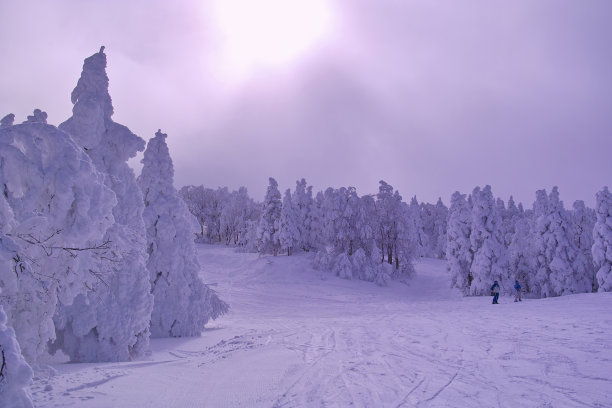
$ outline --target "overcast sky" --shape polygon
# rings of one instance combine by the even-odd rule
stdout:
[[[557,185],[567,208],[578,198],[593,206],[595,192],[612,181],[612,0],[417,1],[405,0],[259,0],[188,1],[70,0],[56,1],[0,0],[0,117],[13,112],[20,123],[37,107],[49,113],[48,123],[59,124],[71,115],[70,93],[79,77],[83,60],[105,44],[115,120],[148,141],[159,127],[166,133],[175,168],[175,187],[192,184],[235,189],[244,184],[255,199],[262,200],[269,176],[275,177],[284,191],[303,177],[318,190],[328,187],[355,186],[361,194],[376,192],[381,178],[396,187],[406,200],[415,194],[420,201],[434,202],[440,196],[447,205],[453,191],[469,192],[476,186],[491,185],[496,196],[506,199],[511,195],[531,208],[536,190]]]

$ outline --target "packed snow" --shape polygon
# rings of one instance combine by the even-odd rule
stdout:
[[[612,403],[612,293],[580,294],[544,299],[526,299],[516,304],[510,296],[502,295],[499,305],[491,305],[491,297],[463,297],[458,289],[452,289],[445,261],[423,258],[415,263],[416,275],[407,284],[392,280],[386,288],[359,280],[340,279],[328,271],[311,269],[312,255],[278,256],[238,253],[226,246],[198,245],[201,278],[232,306],[229,313],[209,325],[200,337],[151,339],[152,354],[140,360],[122,363],[71,363],[59,356],[49,363],[56,373],[49,376],[38,373],[30,390],[36,407],[290,407],[313,406],[340,407],[607,407]]]

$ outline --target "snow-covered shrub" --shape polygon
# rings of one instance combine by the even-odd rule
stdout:
[[[93,285],[92,289],[86,296],[78,296],[72,305],[64,301],[55,318],[57,337],[54,348],[62,349],[74,361],[122,361],[140,355],[148,350],[150,318],[153,305],[153,298],[150,292],[149,274],[146,268],[146,235],[142,215],[144,204],[133,170],[128,166],[127,161],[145,148],[144,140],[134,134],[126,127],[112,121],[113,108],[108,90],[109,81],[106,72],[106,56],[101,47],[100,51],[85,60],[81,76],[71,95],[74,115],[58,127],[71,135],[89,156],[97,169],[105,175],[104,182],[115,194],[117,202],[112,211],[115,221],[104,237],[117,248],[113,253],[114,261],[110,272]]]
[[[198,275],[200,268],[192,235],[196,222],[184,202],[178,195],[173,185],[174,169],[166,142],[166,135],[158,131],[154,138],[150,139],[144,153],[142,173],[137,180],[143,195],[145,206],[143,217],[146,225],[148,259],[147,268],[150,273],[151,290],[154,296],[154,304],[151,320],[151,334],[155,337],[179,337],[199,335],[210,318],[214,319],[228,311],[227,305],[219,299],[215,293],[202,282]]]
[[[349,257],[346,253],[339,253],[335,258],[333,269],[333,273],[337,276],[344,279],[352,279],[353,275],[353,265]]]
[[[607,292],[612,291],[612,194],[609,192],[608,187],[604,187],[602,191],[598,192],[596,196],[596,203],[597,221],[594,227],[593,234],[594,243],[592,247],[592,252],[593,258],[597,272],[596,276],[599,287],[598,292]]]

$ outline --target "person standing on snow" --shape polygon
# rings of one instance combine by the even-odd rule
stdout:
[[[500,287],[497,280],[495,280],[493,285],[491,287],[491,291],[493,295],[493,299],[492,304],[498,304],[498,302]]]
[[[519,280],[515,280],[514,288],[515,290],[515,297],[514,302],[521,301],[522,301],[521,290],[521,286],[518,281]]]

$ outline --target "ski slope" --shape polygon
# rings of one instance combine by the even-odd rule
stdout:
[[[38,375],[30,391],[38,407],[489,407],[612,407],[612,293],[578,295],[513,303],[511,298],[501,297],[499,305],[492,305],[490,297],[464,298],[449,288],[444,262],[426,259],[416,264],[417,275],[408,285],[397,282],[382,288],[366,282],[342,280],[311,268],[309,256],[273,257],[236,253],[226,247],[200,246],[201,275],[231,306],[230,314],[212,322],[200,338],[152,339],[152,354],[141,361],[121,363],[67,364],[59,356],[50,361],[56,375]]]

